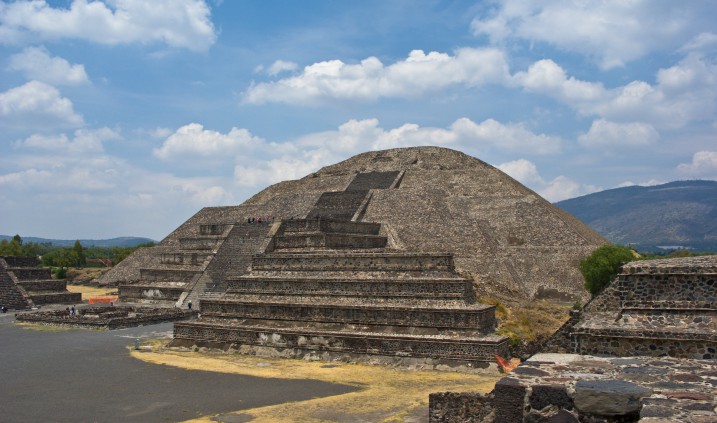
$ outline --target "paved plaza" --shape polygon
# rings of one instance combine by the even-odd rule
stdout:
[[[98,422],[141,422],[180,421],[198,417],[286,402],[340,394],[352,391],[352,387],[309,380],[266,379],[239,375],[187,370],[145,363],[130,356],[127,346],[132,346],[136,338],[156,338],[171,335],[172,323],[111,331],[83,330],[28,330],[15,325],[13,313],[0,315],[0,349],[2,360],[0,366],[0,420],[4,422],[27,422],[32,421],[65,422],[91,421]]]

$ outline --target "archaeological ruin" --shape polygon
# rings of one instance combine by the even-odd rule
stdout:
[[[52,279],[51,269],[38,267],[38,260],[34,257],[26,257],[4,256],[0,259],[0,304],[11,309],[22,310],[29,309],[42,305],[55,303],[68,304],[81,302],[81,294],[67,291],[65,280]]]
[[[175,324],[175,345],[206,345],[299,357],[372,356],[465,362],[471,364],[494,362],[494,354],[507,354],[506,338],[495,334],[494,307],[480,302],[487,297],[509,303],[544,298],[570,303],[588,299],[577,263],[606,241],[597,233],[490,165],[459,152],[439,147],[420,147],[364,153],[301,178],[272,185],[238,206],[204,208],[154,247],[140,249],[102,277],[101,283],[118,285],[121,302],[200,309],[202,318]]]
[[[585,421],[658,423],[673,422],[717,422],[717,255],[699,257],[638,261],[625,264],[617,278],[600,294],[579,311],[574,312],[569,320],[545,345],[542,352],[535,355],[497,383],[490,396],[471,393],[438,393],[431,395],[430,408],[434,421],[539,422],[581,422]]]

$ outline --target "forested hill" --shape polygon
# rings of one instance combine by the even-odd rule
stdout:
[[[633,245],[640,251],[666,251],[658,247],[685,247],[700,251],[717,251],[717,181],[677,181],[655,186],[633,186],[608,190],[555,203],[559,207],[571,213],[605,237],[611,242],[626,245]]]
[[[117,237],[117,238],[97,240],[85,239],[81,239],[80,242],[83,247],[134,247],[140,244],[155,242],[157,242],[149,238],[137,237]],[[62,240],[33,237],[25,237],[21,235],[23,242],[30,242],[40,244],[65,247],[72,247],[76,240]],[[5,239],[9,241],[14,237],[11,235],[0,235],[0,240]]]

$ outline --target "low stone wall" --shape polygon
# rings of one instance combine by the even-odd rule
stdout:
[[[219,344],[256,345],[294,351],[284,352],[285,356],[300,357],[310,351],[327,351],[337,353],[348,353],[406,357],[429,357],[437,359],[456,360],[471,362],[494,362],[494,354],[507,355],[507,341],[499,336],[492,340],[469,340],[463,339],[451,340],[428,336],[424,337],[387,335],[379,336],[355,332],[335,332],[303,330],[297,329],[255,328],[250,326],[232,327],[191,322],[181,322],[174,325],[174,340],[185,340],[204,345]]]
[[[457,309],[445,310],[438,308],[397,307],[365,306],[334,306],[322,304],[274,304],[259,302],[251,303],[238,300],[204,299],[201,303],[202,313],[207,316],[234,318],[249,318],[312,322],[333,322],[345,324],[369,324],[443,328],[472,329],[488,333],[492,332],[496,327],[495,306],[486,306],[479,309]]]
[[[76,327],[117,329],[127,327],[139,326],[186,319],[196,316],[196,312],[184,309],[174,308],[152,308],[116,306],[114,307],[90,307],[78,308],[76,317],[71,318],[65,310],[58,310],[16,314],[16,320],[22,322],[47,324]]]
[[[649,333],[636,331],[630,334],[623,331],[607,329],[603,330],[592,330],[588,332],[577,332],[573,334],[575,346],[573,351],[582,354],[610,356],[665,356],[698,359],[712,359],[717,358],[717,337],[714,333],[654,332]]]

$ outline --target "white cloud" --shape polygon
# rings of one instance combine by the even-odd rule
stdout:
[[[546,59],[535,62],[531,65],[527,72],[518,72],[513,76],[513,80],[519,85],[527,90],[551,95],[553,97],[568,103],[579,103],[599,100],[607,94],[602,84],[577,80],[573,77],[567,77],[566,72],[557,64],[551,60]]]
[[[691,163],[685,163],[678,165],[677,170],[681,173],[693,177],[703,177],[711,179],[717,179],[717,151],[699,151],[693,155]]]
[[[229,133],[225,134],[205,129],[201,124],[193,123],[181,127],[166,139],[160,148],[154,150],[154,155],[160,159],[167,160],[179,157],[194,157],[198,156],[209,157],[231,157],[252,148],[264,142],[261,138],[255,137],[245,129],[232,128]]]
[[[283,72],[293,71],[297,69],[298,65],[295,63],[281,60],[277,60],[267,69],[267,73],[272,76],[276,75]]]
[[[650,180],[643,182],[635,183],[631,181],[626,181],[621,183],[617,185],[617,188],[633,186],[651,186],[660,185],[666,183],[665,181],[654,179],[650,179]]]
[[[564,69],[551,60],[541,60],[531,65],[527,71],[516,73],[513,77],[513,82],[529,91],[548,95],[576,109],[580,114],[590,116],[599,116],[607,120],[620,123],[643,122],[651,125],[656,128],[680,128],[696,120],[708,119],[714,115],[717,92],[717,65],[698,54],[689,54],[682,60],[671,68],[660,69],[657,73],[655,86],[643,81],[633,81],[623,86],[607,90],[602,84],[578,80],[572,77],[568,77]]]
[[[65,59],[58,57],[50,57],[46,49],[38,47],[30,47],[25,49],[20,53],[11,56],[8,69],[23,72],[27,78],[36,80],[56,85],[79,85],[89,83],[89,79],[82,64],[71,64]]]
[[[504,55],[499,49],[482,49],[464,48],[456,51],[455,55],[436,52],[425,53],[421,50],[413,50],[406,59],[386,66],[376,57],[370,57],[363,60],[358,64],[347,64],[339,60],[334,60],[315,63],[306,67],[300,75],[271,82],[253,84],[244,94],[244,103],[257,104],[272,102],[280,102],[292,104],[315,103],[329,99],[372,101],[382,98],[413,98],[454,85],[476,86],[488,83],[500,83],[509,80],[509,69]]]
[[[24,140],[15,143],[16,147],[62,152],[79,156],[103,151],[103,141],[122,139],[120,134],[108,128],[102,128],[97,130],[89,130],[83,129],[75,131],[73,139],[69,139],[66,134],[48,135],[34,134]]]
[[[525,159],[520,159],[513,161],[504,163],[497,166],[497,168],[537,192],[544,198],[551,202],[555,202],[587,194],[598,191],[600,188],[590,185],[582,185],[565,176],[561,175],[549,181],[545,180],[540,174],[535,164]]]
[[[60,127],[76,127],[83,124],[83,117],[74,111],[72,102],[68,99],[61,96],[59,91],[52,86],[38,81],[31,81],[21,86],[0,93],[0,122],[7,126],[14,127],[42,128],[46,129]]]
[[[605,69],[622,66],[627,62],[638,59],[655,50],[671,49],[680,45],[698,33],[712,28],[711,21],[703,16],[715,15],[711,11],[713,5],[708,2],[681,3],[666,1],[659,2],[643,0],[623,2],[585,1],[557,2],[544,2],[536,0],[508,0],[498,3],[498,7],[485,16],[476,17],[471,25],[474,35],[487,35],[492,42],[498,44],[513,40],[525,40],[531,43],[544,42],[562,49],[589,56]]]
[[[580,135],[578,138],[580,144],[588,148],[624,147],[633,146],[646,146],[654,143],[659,139],[659,134],[651,125],[638,122],[627,123],[623,124],[611,122],[604,119],[599,119],[592,122],[590,130],[585,134]]]
[[[78,39],[110,45],[137,43],[143,44],[161,42],[170,46],[198,51],[206,50],[214,43],[216,36],[210,17],[210,9],[204,1],[196,0],[113,0],[105,2],[98,1],[74,0],[67,9],[53,7],[44,0],[26,1],[21,0],[7,4],[0,3],[0,40],[4,43],[18,43],[30,40],[55,40],[63,38]]]

